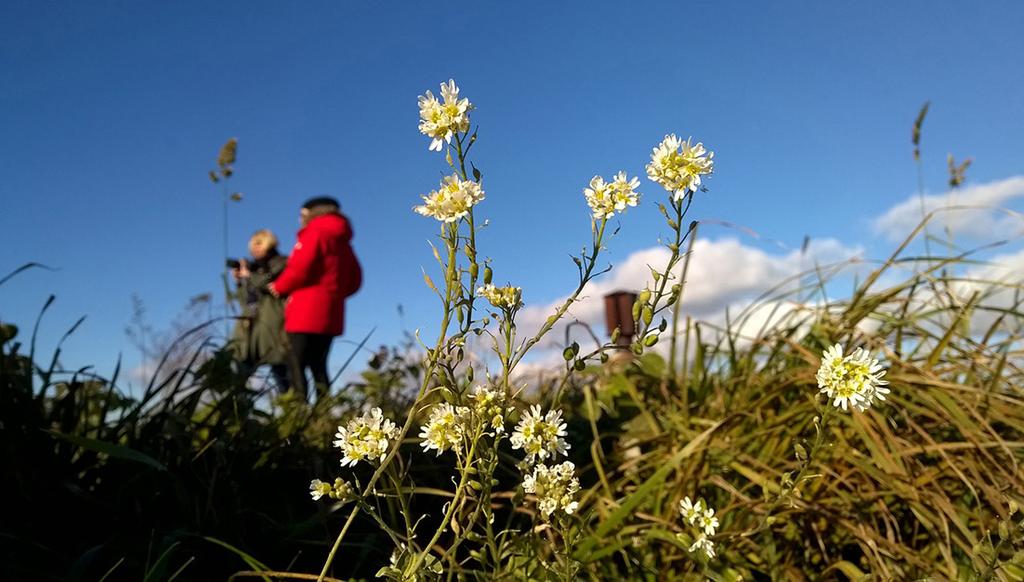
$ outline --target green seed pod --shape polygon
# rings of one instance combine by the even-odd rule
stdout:
[[[643,344],[647,347],[651,347],[655,345],[658,341],[658,334],[653,334],[644,338]]]
[[[807,459],[808,455],[806,449],[800,444],[798,443],[794,445],[796,457],[799,461],[803,461]]]
[[[563,351],[563,356],[564,360],[568,362],[568,361],[572,360],[575,354],[574,354],[571,345],[570,347],[566,347]]]
[[[620,327],[616,327],[612,332],[610,337],[612,343],[616,343],[619,338],[621,334],[621,330]]]
[[[659,325],[659,330],[660,332],[664,332],[667,328],[668,323],[667,322],[663,317]]]
[[[632,351],[633,351],[635,355],[642,355],[644,348],[642,344],[640,343],[634,343],[632,347]]]
[[[608,362],[610,358],[608,354],[604,352],[602,352],[600,356],[600,360],[603,364]]]
[[[634,321],[638,321],[640,318],[640,312],[642,304],[638,299],[633,305],[632,310],[632,317]]]
[[[469,366],[466,371],[466,377],[468,382],[472,383],[474,378],[474,368],[471,366]]]
[[[644,306],[642,315],[644,324],[649,326],[653,320],[653,310],[648,306]]]
[[[478,264],[474,262],[470,266],[469,270],[471,278],[476,279],[478,275],[479,269],[479,268]]]
[[[637,300],[641,305],[645,305],[649,302],[651,295],[651,291],[646,289],[640,293]]]
[[[484,284],[491,284],[493,273],[492,269],[489,266],[484,268]]]
[[[578,343],[574,341],[570,346],[574,355],[578,354],[580,350],[580,347]]]
[[[582,371],[585,369],[586,365],[585,361],[581,360],[577,360],[574,365],[575,370],[578,371]]]

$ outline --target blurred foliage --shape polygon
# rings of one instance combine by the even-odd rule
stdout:
[[[581,514],[570,524],[577,578],[590,579],[863,579],[1022,579],[1024,551],[1018,507],[1024,503],[1024,402],[1022,398],[1020,282],[966,281],[952,274],[965,258],[896,259],[871,274],[848,301],[794,303],[779,324],[751,335],[746,320],[755,308],[733,319],[731,330],[688,321],[680,332],[684,350],[673,370],[658,353],[617,357],[573,375],[566,386],[559,377],[527,391],[543,401],[558,389],[569,426],[570,458],[582,470]],[[258,380],[247,384],[234,373],[228,353],[204,343],[182,369],[160,374],[138,394],[121,391],[118,379],[58,369],[57,360],[24,353],[18,329],[4,324],[0,395],[0,460],[9,472],[2,482],[0,578],[13,580],[106,579],[222,579],[240,570],[316,572],[340,524],[339,505],[312,503],[306,492],[311,477],[339,473],[332,437],[338,422],[373,404],[399,420],[407,414],[420,376],[417,359],[405,349],[380,348],[357,380],[314,406],[287,396],[271,397]],[[839,415],[826,427],[828,444],[809,464],[813,478],[801,481],[792,496],[778,504],[778,493],[802,461],[796,453],[814,433],[813,419],[821,413],[814,376],[821,350],[836,342],[869,346],[886,356],[893,391],[888,403],[876,410]],[[500,571],[481,554],[460,553],[455,578],[546,579],[545,530],[502,538]],[[333,569],[334,577],[372,577],[394,548],[368,516],[359,518]],[[409,441],[401,452],[401,470],[418,488],[414,516],[437,514],[429,498],[451,489],[451,468]],[[719,510],[718,557],[706,563],[686,551],[691,543],[676,511],[682,496],[702,497]],[[497,474],[495,517],[500,524],[526,523],[511,454]],[[883,270],[916,264],[908,280],[872,292]],[[402,520],[384,486],[379,515],[384,520]],[[369,470],[355,467],[356,482]]]

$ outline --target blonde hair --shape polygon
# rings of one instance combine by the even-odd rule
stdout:
[[[277,248],[278,240],[274,233],[268,229],[262,229],[255,232],[251,237],[249,242],[250,246],[257,244],[261,245],[265,250],[269,251]]]

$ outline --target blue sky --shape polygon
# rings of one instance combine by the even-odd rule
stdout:
[[[1018,2],[920,2],[882,3],[502,2],[475,3],[265,2],[5,2],[0,11],[0,229],[5,239],[0,272],[34,260],[60,269],[26,273],[0,288],[0,318],[28,327],[50,292],[58,297],[42,329],[44,349],[82,314],[89,319],[66,346],[66,364],[110,367],[119,352],[133,353],[123,333],[134,292],[145,301],[154,324],[169,321],[192,295],[217,289],[222,261],[219,193],[206,178],[222,142],[234,135],[241,141],[233,187],[246,195],[231,211],[232,254],[243,255],[248,233],[265,226],[293,241],[298,204],[313,194],[336,194],[355,224],[355,245],[366,271],[366,286],[350,303],[349,338],[379,327],[372,343],[396,341],[403,329],[429,326],[437,309],[422,282],[420,266],[432,267],[428,241],[437,224],[410,211],[420,195],[434,187],[446,165],[417,130],[416,96],[453,76],[473,103],[481,138],[474,151],[488,197],[480,213],[492,220],[479,245],[495,262],[496,278],[524,286],[526,301],[539,306],[563,296],[576,274],[567,257],[588,239],[589,221],[581,191],[592,176],[623,170],[641,177],[650,149],[668,132],[692,135],[716,152],[716,173],[692,217],[737,223],[796,248],[806,234],[883,255],[892,245],[872,230],[872,220],[906,199],[918,186],[909,143],[911,123],[923,101],[932,100],[923,145],[928,191],[943,191],[946,153],[974,157],[969,183],[984,184],[1024,173],[1023,142],[1024,6]],[[609,256],[612,263],[656,244],[662,222],[650,201],[663,193],[644,179],[647,204],[626,216]],[[735,231],[709,225],[701,236],[741,238],[743,246],[764,245]],[[395,310],[405,306],[404,325]]]

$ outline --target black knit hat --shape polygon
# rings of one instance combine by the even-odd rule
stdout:
[[[317,206],[331,206],[340,207],[338,200],[332,197],[326,196],[318,196],[320,197],[315,197],[308,200],[301,206],[305,209],[310,209]]]

